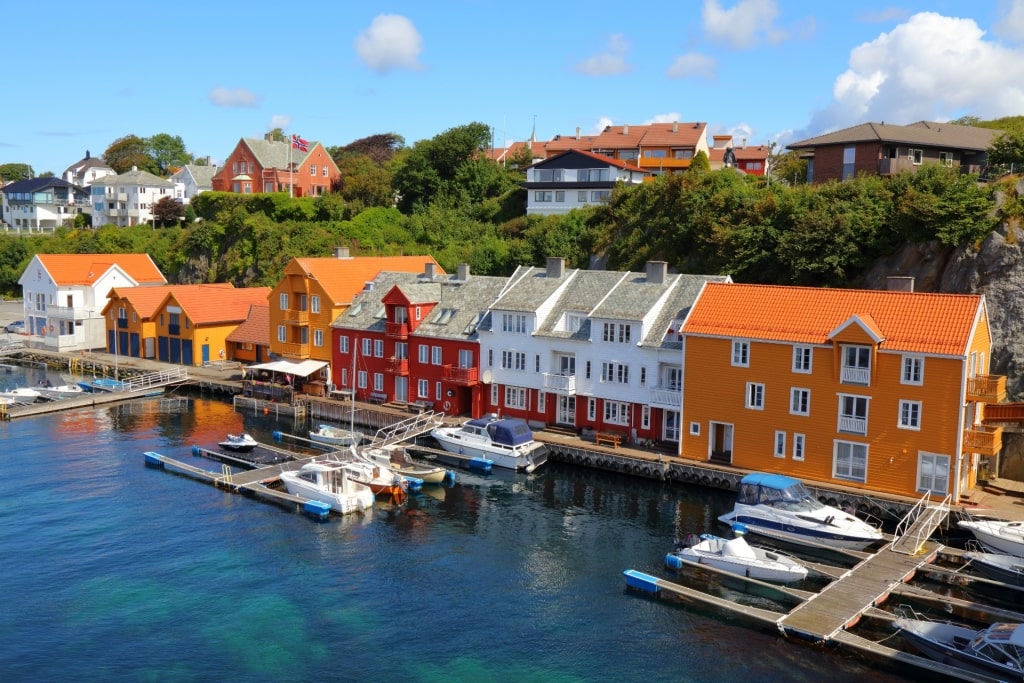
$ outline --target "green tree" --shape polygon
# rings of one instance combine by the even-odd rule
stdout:
[[[793,150],[782,154],[771,156],[769,163],[769,171],[772,180],[794,186],[805,184],[807,180],[808,160],[800,156],[799,152]]]
[[[343,146],[329,148],[328,152],[339,166],[343,158],[349,155],[364,156],[368,157],[377,165],[385,164],[393,159],[397,152],[404,147],[405,141],[403,137],[395,133],[387,133],[385,134],[377,134],[360,139]]]
[[[460,193],[456,180],[461,167],[479,159],[490,140],[490,128],[482,123],[472,123],[447,130],[430,140],[418,141],[407,154],[397,157],[393,183],[399,197],[399,208],[406,212],[425,206],[442,197],[447,201],[458,200]],[[470,172],[463,175],[463,180],[480,178],[478,174]],[[473,189],[468,189],[469,196],[475,193]]]
[[[0,165],[0,181],[11,182],[28,179],[35,177],[33,169],[29,164],[19,163],[9,163]]]
[[[393,202],[392,174],[389,166],[376,163],[369,155],[358,153],[346,153],[336,159],[341,175],[336,191],[347,201],[363,207],[391,206]]]
[[[1012,133],[1008,132],[996,137],[988,149],[988,161],[992,164],[1015,164],[1024,168],[1024,131]]]
[[[160,174],[160,167],[150,152],[149,142],[144,138],[133,135],[128,135],[114,141],[105,151],[104,158],[107,164],[119,174],[130,171],[133,167],[156,174]]]
[[[273,141],[282,142],[287,142],[287,137],[285,133],[282,128],[276,127],[269,132],[270,136]]]
[[[700,173],[710,171],[710,162],[707,153],[703,150],[699,150],[694,156],[688,170]]]
[[[153,204],[152,209],[153,219],[155,226],[162,227],[178,224],[183,216],[184,210],[183,206],[171,197],[165,196]]]
[[[148,138],[148,151],[158,167],[160,175],[169,175],[171,167],[180,167],[193,161],[192,155],[187,152],[184,142],[180,136],[172,136],[165,133],[161,133]]]

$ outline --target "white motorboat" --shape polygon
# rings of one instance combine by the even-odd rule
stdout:
[[[790,583],[802,580],[809,574],[807,568],[794,559],[781,553],[758,547],[750,546],[742,535],[727,539],[709,534],[695,535],[690,533],[675,551],[666,555],[665,562],[668,567],[677,570],[689,563],[705,565],[737,575],[771,582]]]
[[[318,443],[333,446],[349,446],[359,444],[362,439],[362,434],[356,430],[352,429],[346,429],[330,426],[332,425],[320,424],[317,430],[309,430],[309,438]]]
[[[405,478],[387,466],[368,462],[355,452],[355,446],[350,446],[351,452],[347,459],[335,462],[343,468],[347,477],[353,481],[368,486],[375,496],[383,496],[397,504],[403,503],[409,486]]]
[[[241,434],[228,434],[224,441],[219,442],[219,447],[226,450],[238,452],[249,452],[256,448],[259,444],[252,436],[247,433]]]
[[[548,455],[546,446],[534,440],[532,430],[524,420],[517,418],[501,418],[493,413],[483,417],[470,420],[457,427],[437,427],[431,431],[431,435],[445,451],[463,456],[484,458],[492,461],[494,466],[510,469],[531,472],[546,462]]]
[[[742,478],[733,511],[719,517],[720,521],[732,525],[738,523],[743,525],[749,532],[772,538],[800,544],[813,544],[860,550],[883,539],[881,531],[853,515],[823,504],[815,498],[799,480],[784,475],[764,473],[751,473]]]
[[[343,463],[335,462],[311,461],[303,464],[297,471],[283,471],[280,476],[288,492],[294,495],[324,503],[340,514],[348,514],[370,509],[374,502],[374,495],[370,488],[350,479],[343,467]]]
[[[1016,521],[1011,522],[993,519],[982,519],[962,520],[958,522],[959,526],[970,531],[981,544],[992,552],[1013,555],[1017,557],[1024,557],[1024,522]]]
[[[358,451],[359,455],[372,463],[388,467],[399,474],[406,477],[420,480],[426,484],[434,484],[455,483],[455,473],[443,467],[425,465],[414,462],[402,446],[396,445],[383,447],[363,448]]]
[[[50,400],[57,400],[80,396],[86,393],[78,384],[66,384],[58,386],[39,386],[37,389],[43,398]]]
[[[0,398],[6,398],[11,400],[14,405],[25,405],[33,403],[41,397],[41,393],[35,389],[24,387],[17,387],[0,391]]]
[[[931,658],[970,672],[994,676],[999,680],[1024,680],[1024,625],[1013,623],[995,623],[981,630],[950,623],[918,619],[898,618],[893,624],[915,649]]]
[[[982,552],[970,551],[964,554],[964,558],[968,561],[968,565],[981,574],[988,578],[1012,585],[1024,587],[1024,558],[1010,555]]]

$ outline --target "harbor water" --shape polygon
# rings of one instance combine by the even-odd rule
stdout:
[[[0,665],[4,681],[375,681],[822,681],[902,681],[851,656],[795,644],[732,622],[726,614],[656,601],[626,590],[621,571],[631,568],[672,579],[662,560],[679,532],[717,530],[717,516],[731,507],[731,495],[694,487],[670,486],[552,462],[531,475],[500,473],[485,477],[459,473],[459,483],[412,497],[401,509],[379,504],[370,513],[323,522],[144,464],[143,452],[154,451],[217,471],[221,465],[191,455],[192,444],[214,449],[227,433],[247,431],[266,444],[275,429],[303,435],[305,428],[261,415],[240,415],[224,402],[195,398],[186,404],[155,399],[0,423],[0,572],[4,587]]]

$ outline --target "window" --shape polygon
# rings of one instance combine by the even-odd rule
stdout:
[[[794,461],[804,461],[805,445],[805,435],[800,433],[794,433],[793,438],[792,457]]]
[[[641,427],[645,429],[650,429],[650,406],[645,404],[641,408]]]
[[[774,431],[774,456],[777,458],[785,458],[786,454],[786,431]]]
[[[555,191],[555,202],[560,203],[564,203],[565,199],[565,191]]]
[[[639,382],[640,386],[646,386],[646,367],[642,366],[640,369],[640,375]]]
[[[944,166],[950,167],[953,163],[953,157],[952,153],[948,152],[940,151],[938,155],[939,163]]]
[[[423,364],[427,364],[429,361],[429,346],[425,344],[419,344],[418,347],[418,359],[419,363]]]
[[[279,296],[279,306],[280,310],[287,310],[289,305],[289,297],[288,293],[281,293]]]
[[[807,346],[795,346],[793,352],[793,364],[792,371],[796,373],[810,373],[812,369],[812,348]]]
[[[439,381],[435,383],[435,400],[440,401],[442,400],[442,383]]]
[[[631,325],[618,323],[603,323],[603,341],[615,343],[631,343]]]
[[[349,336],[339,336],[339,353],[348,354],[349,350]]]
[[[421,320],[422,314],[422,306],[416,306],[414,310],[414,317],[416,321]],[[405,309],[399,309],[404,312]]]
[[[592,421],[596,419],[596,399],[591,396],[588,400],[588,405],[587,409],[588,419]]]
[[[322,168],[322,176],[326,178],[327,177],[329,177],[329,170],[327,165],[325,164]]]
[[[862,482],[866,482],[866,472],[868,448],[865,444],[836,440],[834,448],[833,478],[847,479]]]
[[[367,371],[358,371],[357,378],[358,388],[365,389],[367,386]]]
[[[535,202],[544,203],[553,201],[553,191],[538,191],[540,190],[534,192],[534,198]]]
[[[596,190],[591,192],[591,201],[597,203],[606,202],[610,200],[610,196],[611,194],[610,190]]]
[[[373,378],[373,382],[374,390],[380,392],[384,391],[384,377],[383,373],[374,373]]]
[[[472,368],[474,367],[474,352],[470,349],[460,349],[458,353],[458,367],[463,369]]]
[[[749,341],[734,340],[732,343],[732,354],[731,365],[738,367],[749,367]]]
[[[920,149],[914,149],[912,148],[908,150],[909,152],[908,156],[911,160],[913,165],[918,165],[922,164],[923,160],[923,151]]]
[[[505,399],[504,403],[507,408],[525,409],[526,405],[526,389],[519,387],[510,387],[505,388]]]
[[[901,384],[918,385],[923,384],[923,370],[924,358],[917,356],[904,356],[902,360]]]
[[[408,359],[408,343],[402,342],[396,342],[395,345],[394,357],[398,359]]]
[[[870,366],[871,348],[864,346],[842,346],[842,362],[841,383],[870,385]]]
[[[675,150],[673,154],[674,158],[678,160],[688,160],[693,158],[693,150],[687,149],[682,150]]]
[[[689,430],[690,435],[696,436],[700,436],[700,422],[691,422]]]
[[[928,492],[943,495],[948,493],[949,483],[950,456],[924,452],[919,452],[917,483],[917,491],[921,493]]]
[[[493,367],[494,365],[493,357],[494,355],[493,353],[493,349],[488,349],[487,354],[487,363],[488,367]]]
[[[442,346],[432,346],[431,349],[432,359],[431,361],[433,365],[442,365]]]
[[[362,348],[361,355],[368,358],[371,354],[372,344],[372,340],[365,337],[362,341]]]
[[[585,371],[584,375],[587,380],[591,379],[591,361],[587,360],[585,363]]]
[[[315,329],[313,333],[313,345],[317,347],[323,347],[323,331],[319,329]]]
[[[629,368],[628,364],[603,362],[602,365],[601,381],[610,383],[629,384]]]
[[[280,342],[287,342],[287,336],[286,327],[283,325],[279,325],[277,332],[277,340]]]
[[[847,180],[854,177],[855,169],[856,148],[853,146],[845,146],[843,152],[842,180]]]
[[[527,318],[525,314],[514,314],[504,313],[502,316],[502,331],[517,334],[527,334]]]
[[[606,423],[629,426],[629,415],[630,403],[605,400],[603,403],[604,408],[603,421]]]
[[[580,203],[586,203],[588,198],[588,192],[585,190],[578,191],[577,201]]]
[[[384,345],[383,340],[377,339],[379,340],[374,340],[374,356],[381,359],[384,355]]]
[[[491,405],[495,406],[498,404],[499,390],[499,386],[496,384],[491,384]]]
[[[422,399],[429,397],[429,381],[425,379],[419,379],[417,389],[417,397]]]
[[[920,430],[921,402],[915,401],[901,400],[899,403],[899,413],[898,428],[905,429]]]
[[[525,371],[526,367],[526,354],[522,352],[510,351],[502,351],[501,367],[504,369],[520,371]]]
[[[842,394],[839,397],[839,420],[837,431],[862,435],[866,435],[867,429],[868,397]]]
[[[643,152],[643,158],[665,158],[667,155],[667,151],[663,149],[644,149]]]
[[[791,397],[790,414],[807,416],[805,415],[809,415],[809,410],[810,390],[802,388],[791,388]]]
[[[311,305],[311,312],[315,314],[320,314],[320,299],[319,295],[312,295],[310,299]]]
[[[316,176],[317,174],[317,165],[315,164],[310,164],[310,175],[312,176]]]
[[[746,407],[752,409],[763,410],[764,406],[764,384],[748,382],[746,386]]]

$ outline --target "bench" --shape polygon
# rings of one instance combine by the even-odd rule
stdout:
[[[409,405],[410,411],[420,414],[433,408],[433,401],[421,400],[412,401]]]
[[[372,392],[369,396],[368,401],[375,404],[380,405],[384,403],[387,399],[387,394],[382,392]]]
[[[607,445],[611,447],[616,448],[621,445],[622,435],[611,432],[595,432],[595,445]]]

